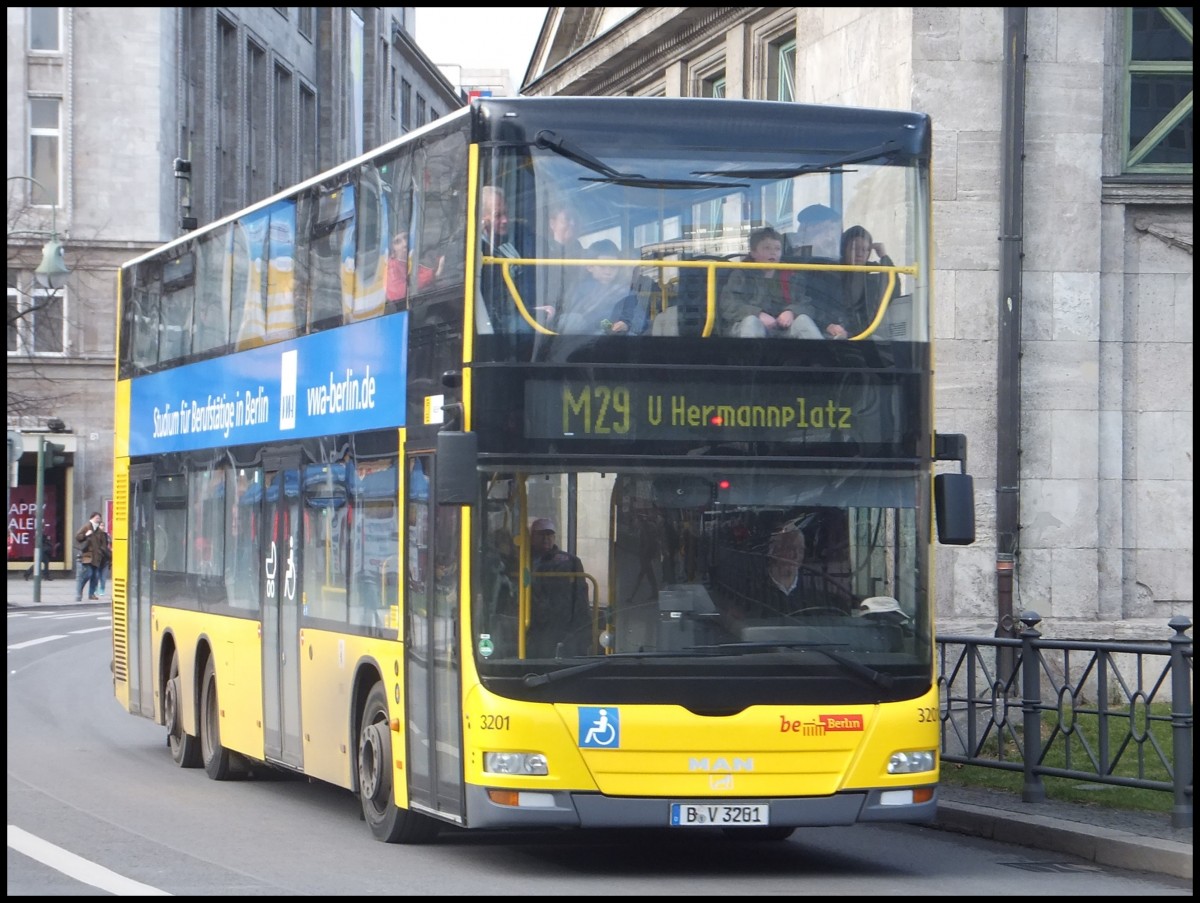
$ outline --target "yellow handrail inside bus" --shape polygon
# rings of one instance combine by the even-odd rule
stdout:
[[[898,274],[917,275],[919,270],[915,265],[903,266],[795,263],[763,263],[751,261],[685,260],[626,260],[605,258],[605,265],[634,268],[649,267],[660,269],[673,268],[702,268],[706,270],[706,314],[701,336],[706,338],[712,335],[716,318],[716,269],[758,269],[796,271],[862,272],[866,273],[883,272],[887,274],[888,280],[873,320],[862,332],[847,339],[851,341],[860,341],[872,335],[886,314],[895,290]],[[511,267],[516,265],[543,266],[592,266],[597,262],[593,259],[516,258],[484,256],[481,261],[486,265],[500,265],[505,284],[521,316],[535,331],[547,335],[559,334],[538,322],[528,309],[512,277]],[[666,310],[666,287],[662,286],[663,303]]]

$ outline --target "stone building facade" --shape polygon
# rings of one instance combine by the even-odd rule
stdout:
[[[24,447],[9,496],[9,520],[34,490],[38,436],[64,446],[66,463],[46,470],[46,518],[61,541],[112,495],[113,414],[116,272],[122,263],[196,225],[211,221],[361,153],[463,105],[464,97],[418,48],[413,31],[414,8],[97,8],[8,8],[7,10],[8,301],[7,422]],[[62,240],[70,273],[64,290],[46,293],[37,287],[33,272],[52,233]],[[60,542],[54,568],[69,568],[69,542]],[[28,507],[22,507],[20,525],[28,526]],[[27,568],[28,561],[9,562],[9,568]]]
[[[937,592],[940,629],[990,634],[1025,609],[1039,612],[1048,635],[1166,638],[1168,618],[1193,613],[1192,350],[1192,13],[1190,8],[551,8],[520,93],[547,95],[617,94],[746,98],[921,110],[934,119],[936,411],[938,430],[968,435],[970,470],[975,478],[978,540],[971,547],[939,547]]]

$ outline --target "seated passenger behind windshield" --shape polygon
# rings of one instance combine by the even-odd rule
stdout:
[[[717,301],[719,328],[722,335],[749,338],[773,337],[808,338],[820,337],[810,320],[798,317],[801,308],[786,295],[777,270],[757,269],[734,269]],[[779,263],[783,248],[782,236],[772,228],[765,227],[750,233],[749,261],[759,263]]]
[[[813,274],[836,279],[809,282],[803,312],[810,316],[823,336],[834,339],[845,339],[863,332],[874,319],[886,285],[886,274],[857,271],[832,274]],[[857,266],[868,266],[872,254],[877,254],[881,265],[892,266],[893,262],[887,255],[882,243],[874,242],[870,232],[859,224],[847,229],[842,236],[840,262]]]
[[[646,328],[647,315],[636,294],[630,290],[632,268],[627,266],[607,264],[602,261],[623,259],[615,243],[608,239],[599,239],[589,246],[584,256],[596,260],[597,264],[586,267],[587,274],[564,302],[559,311],[553,327],[556,332],[568,334],[638,334]]]

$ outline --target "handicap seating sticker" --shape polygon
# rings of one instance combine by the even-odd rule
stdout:
[[[616,749],[620,747],[619,709],[615,707],[579,707],[578,712],[579,722],[578,727],[579,747],[584,748],[601,748]]]

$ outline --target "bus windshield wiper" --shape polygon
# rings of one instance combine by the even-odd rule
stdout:
[[[711,655],[720,647],[711,647],[706,650],[702,648],[685,650],[615,653],[592,659],[586,662],[554,671],[537,674],[533,673],[525,675],[523,682],[526,686],[535,687],[591,671],[616,661],[621,661],[687,657],[694,658],[700,655]]]
[[[718,651],[723,650],[753,652],[781,648],[818,652],[842,666],[852,674],[883,690],[890,690],[894,684],[894,678],[890,675],[876,670],[854,659],[829,649],[826,643],[810,642],[765,642],[742,642],[694,648]]]
[[[703,180],[673,179],[652,179],[638,173],[623,173],[582,149],[550,130],[540,130],[535,139],[535,146],[549,150],[600,174],[604,178],[586,178],[582,180],[633,187],[664,189],[713,188],[745,188],[746,184],[720,183]]]
[[[880,145],[825,163],[817,164],[804,164],[797,167],[753,169],[693,171],[695,175],[712,175],[728,177],[764,179],[785,179],[807,174],[836,171],[845,165],[864,162],[879,158],[896,156],[900,150],[895,141],[889,140]]]

